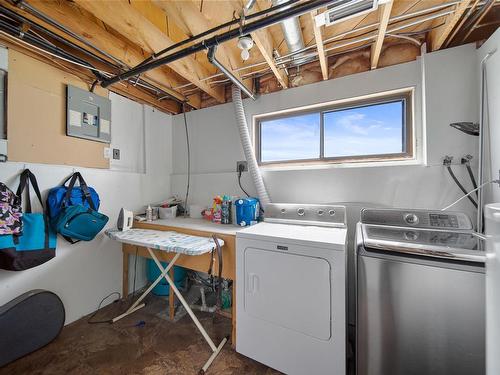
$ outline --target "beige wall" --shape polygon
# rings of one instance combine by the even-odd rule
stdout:
[[[76,77],[14,50],[9,48],[8,95],[7,127],[9,147],[9,160],[14,161],[33,162],[46,164],[65,165],[99,168],[109,168],[109,160],[104,158],[104,150],[105,144],[97,142],[66,136],[66,85],[70,84],[88,90],[88,85]],[[96,94],[108,97],[108,91],[97,87]]]

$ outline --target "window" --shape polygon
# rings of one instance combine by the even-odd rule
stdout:
[[[369,99],[356,99],[317,106],[313,109],[299,109],[273,114],[256,116],[255,126],[256,152],[260,165],[286,163],[329,163],[404,160],[413,158],[412,119],[412,90],[406,90],[398,93],[380,94]]]

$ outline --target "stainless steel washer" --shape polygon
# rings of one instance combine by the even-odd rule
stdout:
[[[471,220],[464,213],[420,210],[380,209],[365,209],[357,228],[356,280],[357,284],[356,309],[356,371],[358,375],[452,375],[485,374],[485,254],[480,240],[474,235]]]

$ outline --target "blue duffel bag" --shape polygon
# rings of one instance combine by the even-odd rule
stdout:
[[[54,257],[56,248],[57,236],[55,232],[49,224],[48,216],[44,212],[36,213],[31,213],[31,203],[29,189],[30,182],[43,209],[43,203],[35,176],[26,168],[22,173],[20,179],[20,183],[16,195],[21,198],[24,190],[27,190],[26,208],[22,216],[23,231],[21,235],[16,234],[0,235],[0,268],[15,271],[25,270],[37,266],[46,262]]]
[[[97,211],[98,211],[100,204],[100,200],[98,194],[93,188],[88,186],[79,172],[75,172],[64,181],[62,185],[50,189],[47,199],[47,208],[51,223],[54,224],[63,206],[63,202],[66,198],[66,206],[78,205],[82,205],[87,208],[92,208]],[[78,179],[80,187],[75,187],[75,184]],[[66,185],[69,180],[69,184],[67,187]],[[69,198],[67,196],[69,190]]]
[[[55,230],[71,243],[75,243],[74,239],[86,241],[91,241],[105,226],[109,219],[107,216],[96,211],[91,208],[87,208],[80,204],[63,208],[60,212],[60,214],[53,224]]]
[[[81,240],[86,241],[91,241],[104,227],[109,219],[106,215],[99,213],[97,210],[99,206],[99,198],[94,189],[88,187],[80,173],[76,171],[69,179],[69,184],[67,189],[65,185],[68,179],[64,182],[62,186],[52,189],[49,193],[48,204],[51,208],[51,227],[58,233],[62,235],[64,239],[73,244]],[[66,190],[61,200],[60,197],[62,187]],[[80,186],[76,189],[75,185],[78,180]],[[58,205],[55,205],[56,201]]]

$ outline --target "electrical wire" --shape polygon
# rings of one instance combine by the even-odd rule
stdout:
[[[251,197],[250,196],[243,187],[241,181],[242,172],[241,168],[238,172],[238,183],[240,188],[247,197]]]
[[[92,319],[96,316],[105,300],[106,300],[113,295],[118,295],[118,298],[113,301],[113,304],[121,299],[121,294],[118,292],[112,292],[103,298],[100,302],[96,310],[88,319],[87,322],[89,324],[94,324],[111,323],[113,319],[102,320],[96,321],[92,321]]]
[[[441,209],[441,211],[443,211],[447,210],[455,205],[465,198],[470,197],[471,194],[481,189],[486,185],[492,183],[496,183],[500,184],[500,180],[492,180],[482,184],[476,188],[472,190],[454,202],[447,206]]]
[[[187,208],[190,186],[191,165],[190,158],[190,146],[189,135],[187,118],[186,113],[185,106],[183,103],[183,114],[185,129],[186,138],[187,152],[187,180],[186,193],[184,203],[185,207],[184,208],[184,217],[188,216],[187,215]]]
[[[78,62],[64,57],[43,49],[25,41],[15,37],[8,33],[3,30],[0,30],[0,34],[2,34],[14,40],[19,44],[22,44],[30,46],[29,47],[34,49],[41,53],[50,55],[51,56],[84,68],[91,70],[96,71],[102,74],[106,74],[111,75],[111,73],[98,69],[88,65],[82,64]]]

